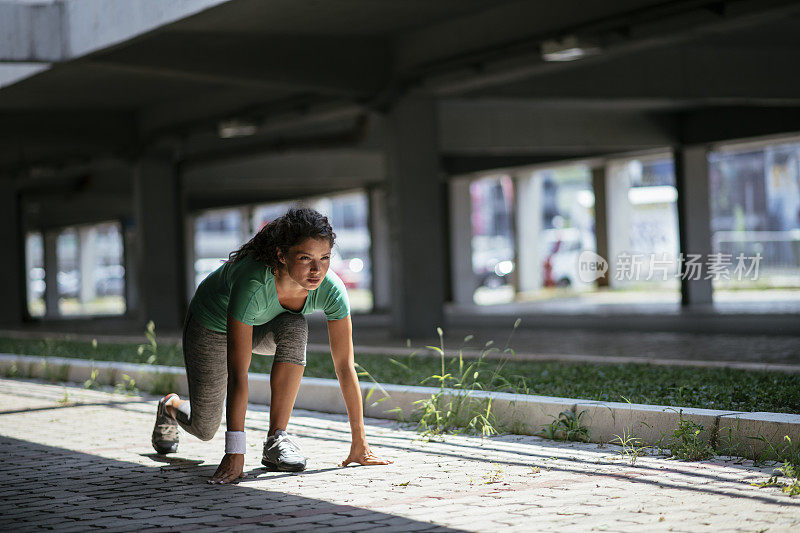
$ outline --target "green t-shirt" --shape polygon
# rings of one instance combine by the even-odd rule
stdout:
[[[348,316],[350,311],[349,302],[344,284],[332,269],[328,270],[319,288],[310,291],[303,308],[299,313],[284,308],[279,304],[275,284],[275,279],[269,268],[250,257],[245,257],[235,262],[226,262],[204,279],[198,287],[189,307],[195,319],[206,328],[219,332],[227,332],[227,314],[248,325],[261,325],[271,320],[281,313],[309,314],[318,309],[323,310],[328,320],[337,320]]]

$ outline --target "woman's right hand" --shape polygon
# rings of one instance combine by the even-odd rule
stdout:
[[[208,481],[208,483],[215,484],[225,484],[238,479],[246,477],[246,473],[243,473],[244,461],[244,454],[234,454],[226,453],[215,473]]]

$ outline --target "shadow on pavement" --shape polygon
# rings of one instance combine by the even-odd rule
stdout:
[[[234,528],[250,526],[254,529],[272,526],[280,526],[296,531],[341,527],[345,529],[374,529],[391,528],[404,531],[460,531],[416,520],[276,491],[258,490],[241,484],[223,486],[206,484],[206,479],[215,471],[216,465],[199,465],[200,461],[156,456],[154,460],[165,463],[162,467],[146,466],[0,436],[0,474],[4,482],[0,486],[0,531],[45,529],[84,531],[99,527],[115,531],[186,531],[213,527]]]

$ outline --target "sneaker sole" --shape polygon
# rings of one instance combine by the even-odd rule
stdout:
[[[162,455],[166,455],[170,453],[176,453],[178,448],[178,444],[177,443],[169,448],[161,448],[157,446],[153,443],[151,443],[154,449],[158,454]]]
[[[261,463],[266,467],[274,471],[297,472],[303,471],[306,469],[306,465],[280,465],[276,463],[271,462],[264,458],[263,457]]]

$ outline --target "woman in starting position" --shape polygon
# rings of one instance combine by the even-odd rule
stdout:
[[[225,455],[209,483],[227,483],[243,477],[245,442],[244,424],[248,395],[248,371],[252,353],[274,356],[270,377],[270,423],[268,435],[263,447],[262,465],[285,471],[303,471],[307,461],[286,431],[305,366],[308,328],[304,315],[320,308],[326,315],[332,358],[349,419],[352,436],[350,452],[340,466],[356,463],[364,465],[389,464],[373,455],[366,440],[361,394],[355,369],[349,301],[343,283],[329,267],[331,251],[335,237],[326,217],[311,209],[290,209],[287,213],[265,226],[249,242],[230,254],[229,259],[200,284],[190,304],[183,331],[183,350],[191,403],[172,392],[159,401],[152,441],[155,451],[164,454],[177,451],[179,426],[202,440],[211,440],[220,425],[224,402],[226,407]]]

